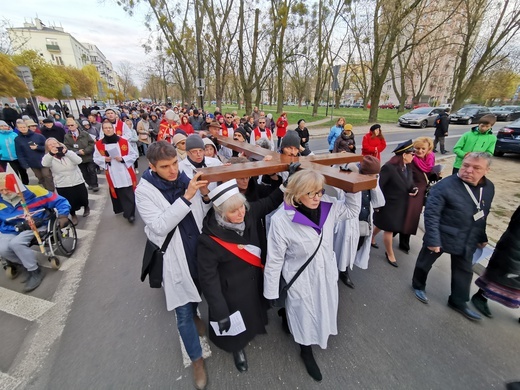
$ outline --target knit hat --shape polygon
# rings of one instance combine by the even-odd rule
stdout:
[[[83,123],[82,124],[83,126],[90,125],[90,122],[89,122],[85,120],[81,122]]]
[[[175,116],[175,114],[173,110],[167,110],[165,113],[165,118],[169,120],[174,120]]]
[[[8,125],[4,120],[0,120],[0,126],[8,126]]]
[[[223,115],[220,114],[216,116],[217,121],[219,121],[219,120],[224,118]]]
[[[344,130],[347,130],[351,131],[353,130],[353,126],[350,124],[345,124],[344,126]]]
[[[360,164],[360,173],[363,174],[379,174],[381,167],[380,161],[375,157],[373,156],[364,156],[363,159]]]
[[[213,114],[209,113],[206,115],[206,118],[209,118],[213,120],[214,118],[215,120],[215,116]]]
[[[237,133],[241,134],[245,141],[246,139],[247,141],[248,136],[247,138],[247,133],[244,128],[240,127],[239,127],[233,131],[235,132],[233,133]]]
[[[398,145],[392,152],[396,154],[397,155],[401,155],[408,152],[412,152],[416,149],[413,148],[413,142],[410,138],[409,140],[403,142]]]
[[[479,125],[480,123],[484,124],[488,124],[492,126],[495,124],[497,119],[495,115],[491,114],[487,114],[483,116],[478,120]]]
[[[280,149],[282,150],[287,147],[295,147],[299,149],[301,140],[297,132],[293,130],[288,130],[285,135],[282,139]]]
[[[177,143],[178,143],[184,140],[186,140],[186,136],[185,136],[182,134],[175,134],[172,140],[173,145],[175,145],[176,147]]]
[[[219,206],[223,204],[223,203],[234,195],[239,193],[237,182],[234,178],[232,180],[225,182],[218,186],[214,189],[208,194],[209,197],[212,201],[214,206]]]
[[[204,149],[205,148],[204,143],[201,137],[197,134],[191,134],[186,140],[186,150],[189,151],[193,149]]]
[[[370,127],[370,131],[372,131],[372,132],[376,130],[377,129],[381,129],[381,125],[379,124],[375,124]]]

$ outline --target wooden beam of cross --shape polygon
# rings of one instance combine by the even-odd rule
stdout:
[[[243,154],[247,157],[257,160],[262,160],[268,155],[272,157],[270,161],[259,161],[200,169],[196,170],[203,173],[201,179],[213,182],[224,182],[232,179],[270,174],[287,171],[291,162],[301,162],[300,169],[311,169],[320,172],[325,178],[327,184],[344,190],[348,192],[355,192],[375,188],[377,184],[377,179],[356,173],[341,171],[337,168],[330,167],[332,165],[363,161],[363,156],[347,153],[333,153],[300,157],[293,157],[274,152],[245,142],[236,141],[229,137],[217,136],[218,143]]]

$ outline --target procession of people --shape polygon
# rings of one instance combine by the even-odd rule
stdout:
[[[30,130],[27,121],[16,122],[17,137],[8,123],[0,122],[0,135],[6,139],[6,155],[2,150],[1,163],[13,165],[24,182],[23,171],[31,168],[40,185],[61,202],[60,214],[67,213],[75,225],[79,222],[75,212],[83,208],[83,217],[89,216],[89,191],[99,192],[97,171],[106,175],[113,210],[133,225],[138,214],[144,222],[147,241],[163,251],[161,268],[154,276],[164,290],[167,310],[175,312],[179,334],[192,364],[195,388],[205,389],[208,378],[199,338],[206,335],[218,347],[232,354],[238,372],[250,370],[245,348],[256,335],[265,333],[270,308],[275,306],[281,318],[281,325],[299,346],[302,363],[309,376],[319,383],[324,378],[312,347],[328,348],[330,336],[338,334],[338,279],[353,289],[352,268],[368,269],[371,250],[379,248],[376,238],[382,230],[386,262],[397,269],[399,263],[393,249],[393,237],[399,234],[399,249],[407,253],[424,209],[425,234],[412,279],[413,295],[427,305],[426,281],[433,264],[442,253],[451,254],[452,290],[447,305],[473,322],[482,318],[468,306],[472,277],[471,262],[474,251],[487,245],[486,224],[495,189],[486,175],[490,168],[493,118],[487,116],[454,149],[457,155],[455,174],[441,179],[435,165],[434,142],[428,136],[400,143],[393,151],[394,157],[381,165],[381,154],[387,146],[380,124],[372,125],[362,139],[360,161],[335,167],[373,178],[375,187],[354,194],[328,185],[321,172],[292,165],[289,172],[273,172],[221,182],[200,181],[202,168],[222,169],[248,161],[240,152],[219,143],[218,135],[256,147],[265,147],[267,155],[303,157],[315,154],[309,149],[310,134],[303,119],[291,127],[284,112],[277,121],[257,110],[241,118],[234,113],[208,113],[196,108],[139,104],[108,109],[98,123],[96,111],[86,107],[79,119],[69,115],[62,126],[54,119],[45,119],[41,129]],[[478,292],[470,298],[476,309],[486,317],[492,317],[487,299],[520,308],[520,267],[503,243],[499,248],[510,260],[494,257],[485,274],[477,280]],[[328,136],[330,153],[357,154],[353,126],[340,117]],[[41,283],[33,261],[26,265],[3,237],[16,233],[10,221],[2,220],[0,256],[24,267],[34,276],[26,291],[31,291]],[[0,181],[1,203],[11,208],[16,199],[1,176]],[[512,222],[504,237],[518,237],[517,225]],[[198,315],[198,304],[204,299],[208,306],[208,315]],[[482,149],[467,140],[473,137],[485,138]],[[225,334],[241,324],[242,331],[230,336]],[[26,238],[16,245],[30,245]],[[505,271],[517,276],[506,279]],[[512,219],[518,222],[518,210]]]

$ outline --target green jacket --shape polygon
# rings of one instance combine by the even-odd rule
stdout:
[[[463,134],[454,147],[453,150],[457,157],[454,163],[454,168],[460,168],[465,155],[470,152],[487,152],[493,155],[497,139],[495,135],[492,134],[492,129],[490,129],[485,133],[480,133],[477,126]]]

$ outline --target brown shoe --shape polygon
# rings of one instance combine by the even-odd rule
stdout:
[[[204,360],[202,357],[197,360],[192,362],[194,380],[196,389],[201,390],[205,389],[205,388],[207,384],[207,378],[206,371],[204,365]]]
[[[202,319],[196,315],[194,316],[194,320],[197,330],[197,331],[200,337],[204,337],[206,334],[206,327]]]
[[[84,210],[83,217],[88,217],[90,214],[90,209],[87,205],[85,208],[84,206]]]

